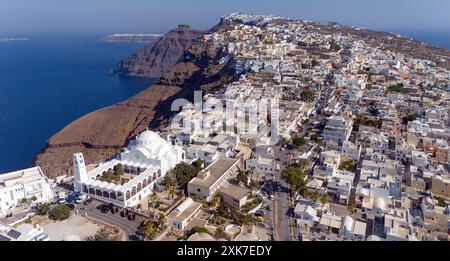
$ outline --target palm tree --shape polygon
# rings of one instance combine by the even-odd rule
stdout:
[[[328,194],[326,194],[322,196],[321,200],[322,204],[325,204],[323,205],[327,204],[330,200],[330,198]]]
[[[166,225],[166,218],[164,214],[162,213],[160,213],[158,217],[158,219],[157,223],[159,228],[164,229],[165,229]]]
[[[152,193],[149,198],[150,200],[149,206],[151,203],[152,208],[156,207],[155,206],[156,201],[158,197],[156,193]]]
[[[175,192],[175,188],[174,186],[170,186],[168,191],[169,193],[170,199],[171,197],[172,203],[173,203]]]

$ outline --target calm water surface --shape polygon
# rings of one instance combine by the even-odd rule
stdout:
[[[102,43],[98,42],[102,35],[32,35],[30,41],[14,41],[0,44],[0,173],[11,171],[22,168],[32,166],[35,155],[44,148],[48,138],[72,121],[89,112],[102,107],[107,106],[128,98],[149,86],[152,81],[109,74],[109,69],[114,68],[119,61],[142,47],[143,43]]]

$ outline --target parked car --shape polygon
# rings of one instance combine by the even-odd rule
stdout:
[[[277,192],[282,192],[282,186],[281,185],[277,185]]]
[[[57,199],[58,204],[65,204],[67,203],[66,194],[65,192],[59,192],[58,195],[58,201]]]
[[[82,204],[86,205],[90,204],[93,200],[94,199],[90,197]]]
[[[81,194],[81,196],[80,194],[76,200],[76,204],[77,202],[78,204],[86,202],[88,200],[88,196],[85,194]]]
[[[266,228],[268,226],[266,224],[262,222],[258,222],[257,225],[263,228]]]
[[[272,211],[273,210],[272,205],[268,204],[266,207],[267,212],[268,211]]]
[[[96,208],[99,209],[102,213],[106,213],[110,211],[111,211],[112,207],[111,209],[111,206],[107,205],[101,205]]]
[[[266,213],[262,210],[260,209],[256,211],[255,214],[257,216],[264,216],[265,214]]]

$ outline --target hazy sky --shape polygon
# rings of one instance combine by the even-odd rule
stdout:
[[[370,28],[382,30],[393,30],[450,31],[450,0],[313,0],[182,0],[78,0],[74,1],[58,0],[0,0],[0,33],[64,32],[146,32],[163,33],[181,23],[185,23],[200,29],[206,29],[217,23],[220,17],[232,12],[239,12],[261,14],[272,14],[286,17],[322,21],[335,21],[347,25],[365,26]]]

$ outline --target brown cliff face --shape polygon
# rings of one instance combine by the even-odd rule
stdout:
[[[171,102],[178,98],[191,98],[194,91],[203,88],[210,90],[223,85],[223,79],[228,79],[233,76],[234,70],[230,69],[229,64],[216,64],[221,51],[200,42],[190,48],[188,58],[181,60],[169,70],[165,74],[157,83],[129,99],[119,103],[88,114],[73,122],[49,139],[47,148],[36,157],[35,164],[41,166],[47,176],[54,177],[67,174],[71,176],[71,158],[74,153],[82,152],[88,164],[107,159],[116,154],[124,147],[139,133],[149,127],[155,129],[165,124],[174,112],[170,111]]]
[[[126,75],[153,78],[159,78],[163,76],[165,72],[173,67],[183,56],[184,52],[196,42],[198,38],[204,35],[202,31],[195,30],[186,25],[180,25],[178,28],[170,31],[156,42],[148,44],[141,50],[129,57],[119,63],[117,71]]]

